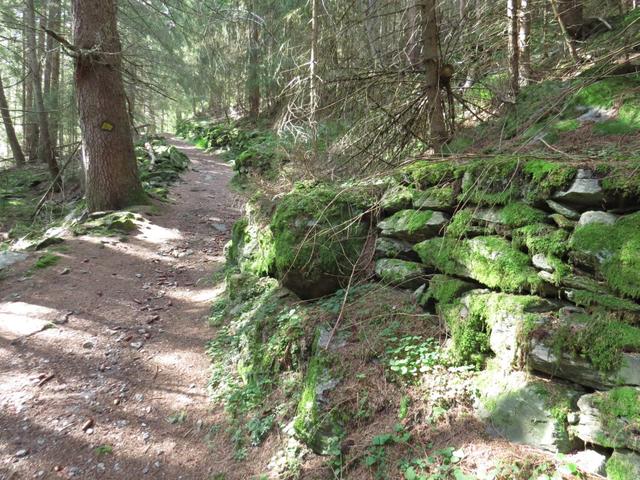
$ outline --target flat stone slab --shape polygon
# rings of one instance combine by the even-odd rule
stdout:
[[[604,199],[604,192],[602,188],[600,180],[592,177],[592,172],[588,170],[579,170],[576,178],[573,184],[568,190],[558,192],[553,195],[553,199],[559,201],[569,203],[573,205],[587,207],[601,205]]]
[[[27,255],[22,253],[9,251],[0,252],[0,270],[8,267],[16,263],[26,260],[28,257]]]
[[[19,338],[32,335],[41,331],[49,327],[51,323],[59,314],[57,310],[21,302],[2,302],[0,305],[0,338],[11,342]]]

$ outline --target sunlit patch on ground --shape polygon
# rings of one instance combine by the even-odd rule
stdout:
[[[21,337],[34,334],[48,327],[55,319],[59,313],[57,310],[45,307],[22,302],[2,302],[0,305],[0,338],[11,341]]]

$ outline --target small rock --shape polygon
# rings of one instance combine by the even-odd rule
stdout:
[[[153,466],[157,469],[161,468],[161,462],[159,461],[155,461],[157,462],[154,462]]]
[[[139,350],[143,347],[143,343],[141,342],[133,342],[129,344],[131,347],[137,350]]]
[[[542,254],[537,254],[532,257],[532,262],[535,267],[541,270],[549,272],[553,272],[555,269],[551,263],[546,255]]]
[[[26,449],[21,449],[17,451],[14,456],[17,458],[22,458],[26,457],[29,453],[30,452]]]
[[[104,463],[98,463],[96,466],[96,471],[99,473],[103,473],[106,471],[106,467]]]
[[[556,213],[549,216],[550,219],[554,221],[558,227],[563,229],[570,230],[574,229],[578,223],[574,220],[571,220],[560,214]]]
[[[142,278],[143,276],[143,275],[139,273],[135,275],[137,278]]]
[[[578,220],[580,216],[579,212],[571,208],[559,203],[552,200],[547,200],[547,205],[555,212],[569,219],[574,220]]]
[[[579,218],[578,226],[583,226],[596,223],[610,225],[614,225],[618,218],[616,215],[601,211],[587,211],[581,215],[580,220]]]
[[[64,269],[60,271],[60,275],[66,275],[70,273],[71,271],[72,270],[68,267],[65,267]]]
[[[145,474],[145,475],[149,473],[150,469],[148,465],[143,468],[143,474]]]
[[[86,349],[92,349],[94,348],[94,344],[90,341],[86,341],[88,342],[83,343],[82,347]]]
[[[565,457],[568,462],[573,463],[583,472],[596,475],[605,476],[607,472],[605,468],[607,460],[606,456],[594,450],[585,450]]]

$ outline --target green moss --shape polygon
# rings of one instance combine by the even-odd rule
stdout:
[[[444,209],[453,206],[455,198],[454,193],[454,188],[450,185],[443,185],[429,188],[424,191],[413,191],[413,206],[418,209],[423,208],[427,208]]]
[[[284,283],[302,297],[312,298],[334,292],[339,286],[341,281],[350,275],[354,264],[360,256],[367,234],[367,227],[361,220],[372,201],[366,193],[354,188],[339,189],[325,184],[310,185],[302,183],[280,201],[270,225],[274,240],[275,270]]]
[[[402,210],[382,222],[379,226],[384,230],[389,229],[389,230],[405,232],[409,235],[415,234],[424,228],[424,227],[433,216],[434,212],[428,210],[424,211],[412,210]]]
[[[602,312],[597,312],[593,314],[583,314],[571,316],[559,326],[553,337],[553,345],[556,352],[569,352],[576,356],[586,357],[597,369],[603,372],[614,372],[622,366],[623,352],[640,352],[640,329],[619,321]]]
[[[507,156],[498,156],[490,159],[483,159],[474,161],[464,166],[464,177],[462,185],[462,193],[458,199],[462,202],[469,202],[481,205],[506,205],[518,198],[520,194],[519,179],[519,172],[522,162],[519,157]]]
[[[576,119],[568,119],[564,120],[557,121],[553,126],[553,130],[563,133],[569,132],[577,130],[581,126],[580,122]]]
[[[226,248],[227,266],[234,266],[239,268],[241,272],[253,274],[259,276],[264,276],[273,272],[275,259],[275,249],[272,232],[270,227],[257,219],[253,215],[249,215],[235,222],[232,231],[232,240]]]
[[[473,213],[471,209],[463,209],[455,213],[452,218],[445,231],[446,236],[454,238],[461,238],[466,235],[473,223]]]
[[[490,332],[483,316],[475,314],[477,312],[470,312],[466,315],[463,314],[465,307],[458,303],[440,305],[438,311],[445,321],[452,340],[451,351],[450,349],[451,360],[458,365],[473,365],[479,368],[483,366],[486,358],[491,352],[489,344]]]
[[[640,298],[640,212],[620,218],[614,225],[596,224],[590,224],[577,228],[571,240],[571,247],[575,258],[596,268],[613,290],[633,298]]]
[[[425,293],[419,298],[419,303],[424,306],[434,302],[439,305],[449,304],[466,292],[470,290],[474,287],[471,283],[452,277],[445,275],[434,275],[429,282],[429,286]]]
[[[640,305],[632,301],[616,297],[612,295],[592,292],[585,290],[576,290],[572,292],[571,301],[577,305],[582,307],[601,306],[609,310],[618,311],[620,310],[632,312],[640,312]]]
[[[491,288],[498,288],[506,292],[517,292],[525,290],[535,291],[540,287],[542,282],[538,276],[536,270],[531,266],[527,255],[513,248],[508,241],[500,237],[487,236],[458,241],[450,238],[438,238],[425,241],[414,246],[414,250],[418,253],[424,263],[445,274],[471,278]]]
[[[401,173],[408,178],[411,183],[420,188],[439,185],[455,179],[459,177],[461,173],[451,162],[443,161],[439,162],[422,160],[413,163],[402,169]]]
[[[526,247],[531,254],[543,254],[548,256],[563,257],[568,251],[569,246],[568,244],[569,234],[566,230],[554,228],[546,224],[540,223],[536,223],[516,229],[513,233],[513,243],[517,248]]]
[[[606,475],[608,480],[636,480],[640,475],[640,467],[638,455],[633,452],[629,451],[624,453],[620,452],[615,452],[607,462],[606,467]],[[630,460],[632,457],[635,461]]]
[[[536,159],[531,159],[524,164],[523,172],[528,183],[527,194],[528,199],[546,198],[550,196],[552,192],[562,189],[568,186],[575,176],[578,170],[575,167],[558,162]]]
[[[517,203],[512,203],[503,208],[500,212],[500,217],[506,226],[514,228],[541,222],[545,219],[546,215],[543,211],[534,208],[524,203],[516,202]]]
[[[396,259],[381,259],[376,262],[375,272],[381,279],[384,284],[408,288],[416,288],[425,283],[424,268],[422,264]]]
[[[39,269],[44,269],[55,265],[61,260],[60,256],[47,252],[40,256],[34,264],[34,268]]]
[[[394,186],[385,192],[385,193],[380,201],[380,207],[387,211],[396,211],[411,208],[415,192],[413,189],[403,186]]]

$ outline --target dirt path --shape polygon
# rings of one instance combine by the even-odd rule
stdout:
[[[172,204],[163,204],[147,226],[124,242],[112,238],[78,237],[67,239],[59,253],[62,259],[58,264],[29,276],[24,274],[35,262],[35,255],[15,267],[8,277],[0,281],[0,480],[30,478],[135,479],[209,479],[229,463],[224,446],[212,449],[207,443],[208,433],[216,428],[216,413],[209,410],[207,395],[208,360],[203,350],[212,333],[205,322],[213,299],[220,293],[210,278],[223,265],[223,246],[228,240],[234,219],[239,215],[239,203],[226,187],[232,173],[227,165],[177,140],[172,140],[192,159],[192,168],[172,190]]]

